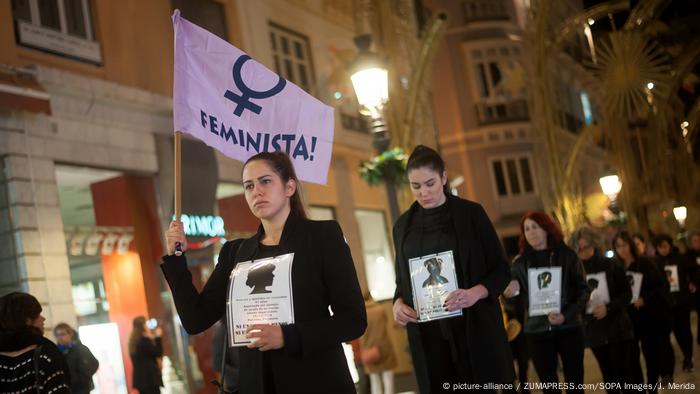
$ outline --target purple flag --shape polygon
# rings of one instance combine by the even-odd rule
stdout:
[[[259,152],[280,150],[288,152],[300,179],[319,184],[326,184],[333,144],[334,110],[310,95],[297,86],[268,69],[237,48],[213,34],[181,17],[178,9],[172,16],[175,34],[175,51],[173,105],[175,130],[192,135],[231,158],[242,161]]]

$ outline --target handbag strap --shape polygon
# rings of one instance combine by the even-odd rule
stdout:
[[[32,359],[33,361],[33,365],[35,376],[35,381],[36,393],[39,394],[41,393],[40,378],[40,368],[39,364],[42,346],[40,344],[34,351]]]

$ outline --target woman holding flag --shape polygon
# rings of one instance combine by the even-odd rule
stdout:
[[[217,264],[201,293],[194,287],[184,254],[176,255],[176,243],[186,249],[186,240],[182,223],[174,220],[166,233],[168,255],[163,257],[162,269],[171,289],[176,307],[185,330],[191,334],[201,333],[222,318],[227,308],[229,278],[240,263],[292,254],[293,263],[289,265],[293,324],[256,324],[248,326],[244,334],[250,343],[240,352],[240,393],[356,393],[341,344],[360,337],[366,329],[366,311],[350,250],[336,221],[312,221],[307,219],[301,199],[298,180],[289,157],[283,152],[258,153],[245,162],[242,176],[246,200],[251,211],[261,222],[258,232],[252,238],[229,241],[222,247]],[[285,283],[278,268],[269,276],[269,285],[272,290],[277,282]],[[238,323],[241,316],[229,316],[229,321]]]

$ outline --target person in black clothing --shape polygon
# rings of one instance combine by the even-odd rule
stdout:
[[[192,335],[202,332],[220,319],[226,311],[227,287],[230,275],[237,263],[294,253],[291,282],[293,305],[294,323],[285,325],[257,324],[248,327],[247,334],[252,343],[240,349],[240,376],[239,389],[241,394],[266,393],[354,393],[355,389],[341,343],[360,337],[367,325],[364,303],[351,253],[337,221],[312,221],[307,219],[300,196],[300,185],[289,157],[283,152],[264,152],[251,157],[244,165],[242,177],[246,200],[252,213],[262,221],[257,234],[250,238],[226,242],[220,251],[218,263],[201,292],[193,286],[185,255],[175,256],[175,243],[179,242],[185,250],[187,245],[182,223],[174,220],[166,234],[169,255],[163,257],[162,270],[170,286],[176,307],[185,330]],[[238,316],[228,316],[235,321]]]
[[[30,294],[18,292],[13,292],[0,297],[0,390],[4,393],[11,393],[66,394],[71,392],[69,385],[70,381],[70,372],[66,363],[55,344],[43,336],[45,318],[41,315],[42,307],[36,298]]]
[[[692,278],[689,288],[691,294],[691,298],[699,318],[697,320],[696,340],[699,346],[700,344],[700,290],[700,264],[700,231],[691,231],[688,236],[687,249],[684,255],[687,266],[691,270],[690,274]]]
[[[624,390],[624,383],[641,383],[632,381],[629,369],[630,363],[628,359],[634,336],[632,323],[627,308],[630,303],[632,295],[624,269],[620,262],[603,256],[600,238],[590,227],[583,227],[576,230],[570,237],[569,244],[583,263],[592,293],[584,317],[584,330],[586,343],[593,353],[599,365],[604,382],[618,384],[620,388],[611,386],[607,393],[618,393]],[[590,286],[591,282],[595,282],[594,286]]]
[[[443,391],[443,384],[464,383],[512,383],[514,379],[513,361],[504,326],[498,297],[509,282],[509,266],[503,248],[490,220],[479,204],[453,196],[448,191],[444,162],[437,152],[425,146],[417,146],[407,161],[407,169],[410,188],[416,201],[396,222],[392,231],[395,249],[396,290],[393,307],[394,320],[407,327],[408,339],[420,393],[434,393]],[[463,315],[419,323],[415,308],[409,261],[414,258],[428,259],[430,255],[452,251],[458,288],[447,295],[444,306],[447,311],[462,310]]]
[[[677,248],[673,246],[673,239],[667,234],[659,234],[653,241],[656,252],[656,257],[655,261],[659,269],[664,272],[667,279],[671,296],[673,316],[673,332],[684,356],[683,370],[689,372],[693,371],[693,341],[690,323],[691,296],[690,291],[694,267],[689,265],[687,259],[680,255]]]
[[[163,354],[163,349],[161,336],[162,332],[161,327],[156,327],[153,331],[146,326],[146,318],[143,316],[139,316],[133,319],[132,326],[132,331],[129,338],[128,348],[133,367],[133,377],[132,386],[138,390],[140,394],[149,394],[160,393],[160,387],[163,387],[161,368],[161,362]]]
[[[520,253],[511,268],[513,279],[504,293],[507,298],[523,292],[526,311],[524,330],[527,335],[533,363],[541,382],[546,383],[558,382],[557,369],[558,355],[561,359],[566,383],[583,384],[584,335],[582,325],[582,316],[589,294],[583,266],[574,252],[564,244],[561,231],[548,215],[542,212],[531,212],[522,217],[521,224]],[[533,278],[539,271],[551,275],[551,281],[546,286],[559,292],[559,309],[546,313],[541,301],[531,299],[532,288],[545,287],[545,283],[539,278]],[[545,393],[561,392],[559,389],[547,389]],[[583,392],[583,390],[572,389],[566,392]],[[550,287],[560,285],[559,289]]]
[[[624,265],[632,293],[632,304],[627,307],[634,326],[635,339],[641,343],[646,363],[647,375],[647,384],[655,385],[661,376],[662,382],[671,382],[675,360],[670,340],[670,333],[672,329],[673,320],[667,282],[655,264],[646,258],[638,256],[632,238],[628,232],[622,231],[615,235],[613,242],[616,257]],[[641,369],[639,365],[639,346],[633,346],[631,350],[630,366],[634,381],[641,379]]]
[[[71,326],[65,323],[59,323],[54,328],[54,334],[59,349],[63,355],[70,370],[71,376],[71,389],[73,394],[87,394],[95,387],[92,378],[99,366],[99,363],[88,348],[80,342],[76,332]]]

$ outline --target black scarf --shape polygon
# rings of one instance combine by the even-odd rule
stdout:
[[[28,330],[18,332],[0,333],[0,352],[14,352],[28,347],[32,345],[39,345],[43,342],[43,337],[35,332]]]

